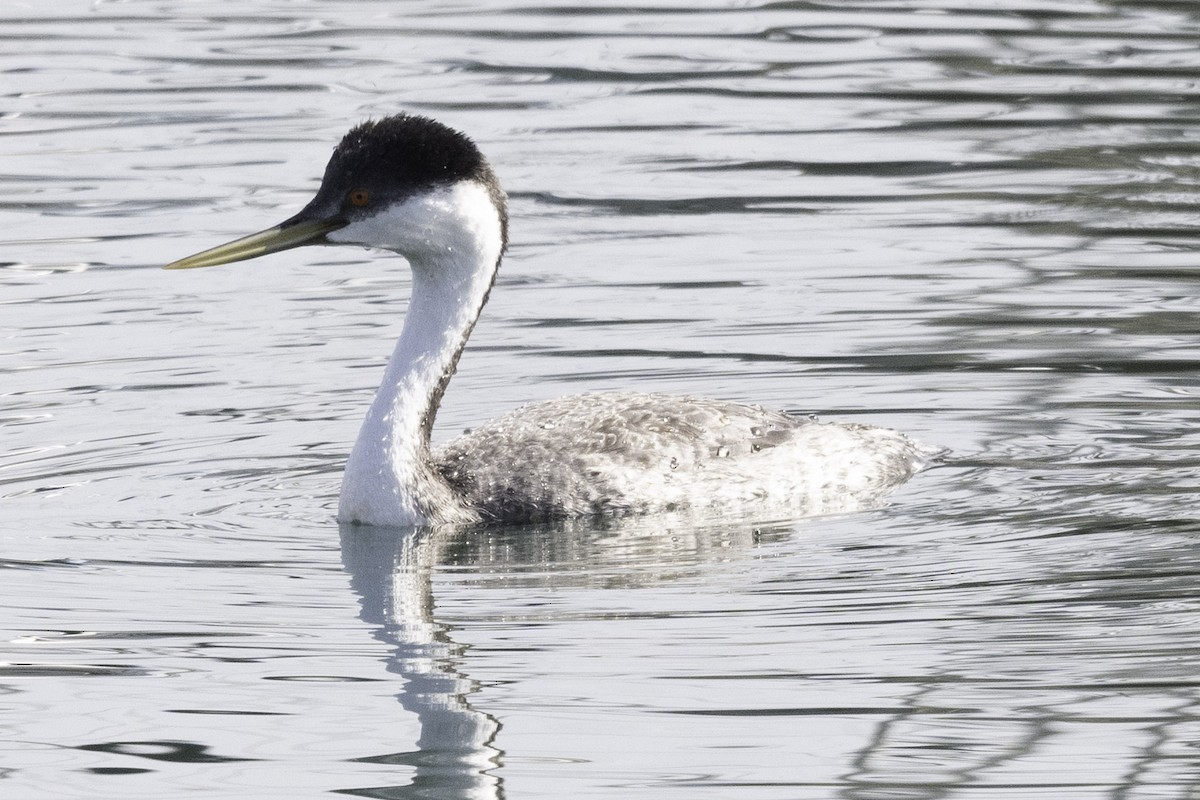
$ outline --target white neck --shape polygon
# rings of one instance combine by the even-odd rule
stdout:
[[[492,285],[503,249],[499,215],[485,188],[469,181],[416,197],[399,206],[328,235],[331,241],[364,244],[395,250],[406,256],[412,269],[412,294],[401,334],[346,466],[339,507],[338,520],[374,525],[403,526],[474,520],[474,515],[460,503],[432,465],[429,454],[430,433],[442,395]]]

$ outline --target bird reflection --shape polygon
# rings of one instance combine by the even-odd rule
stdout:
[[[668,517],[651,524],[637,520],[575,521],[507,529],[389,529],[347,525],[340,528],[343,563],[361,603],[361,618],[373,627],[373,635],[391,649],[387,670],[407,679],[398,699],[402,707],[416,717],[421,729],[415,750],[360,758],[359,762],[404,766],[413,770],[412,782],[403,786],[345,789],[341,793],[375,798],[424,797],[498,800],[505,795],[499,771],[505,754],[496,741],[502,727],[496,718],[473,707],[471,699],[480,686],[465,673],[463,646],[452,641],[453,626],[437,620],[431,577],[436,566],[448,564],[486,566],[494,577],[509,584],[531,581],[630,587],[669,581],[704,570],[710,562],[750,548],[759,540],[780,538],[794,532],[794,524],[697,526],[694,521],[674,527]]]
[[[503,795],[501,779],[492,772],[501,762],[502,752],[492,744],[500,726],[494,718],[473,708],[468,699],[478,686],[461,672],[462,647],[451,640],[447,626],[434,620],[431,575],[439,544],[437,533],[429,530],[398,531],[393,529],[341,526],[342,562],[351,576],[351,587],[360,595],[361,618],[374,627],[374,636],[393,649],[386,668],[408,680],[398,698],[402,707],[416,716],[421,732],[414,751],[361,758],[360,762],[406,765],[416,770],[408,786],[342,790],[347,794],[371,797],[427,797],[499,800]]]

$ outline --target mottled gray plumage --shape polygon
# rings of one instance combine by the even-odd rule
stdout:
[[[562,397],[511,411],[452,441],[432,454],[438,471],[461,501],[484,520],[535,521],[582,515],[610,515],[754,505],[811,514],[854,510],[871,506],[921,468],[932,454],[896,431],[863,425],[834,425],[757,406],[683,396],[617,392]]]

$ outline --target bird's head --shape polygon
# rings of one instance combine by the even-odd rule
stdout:
[[[411,258],[437,250],[454,250],[458,237],[495,239],[498,234],[501,251],[507,245],[507,213],[505,196],[492,169],[475,144],[465,135],[427,117],[402,114],[362,123],[347,133],[332,155],[317,194],[301,211],[279,225],[165,265],[167,269],[188,269],[230,263],[309,244],[351,244],[393,250]]]

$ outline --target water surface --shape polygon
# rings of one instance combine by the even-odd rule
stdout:
[[[571,4],[61,2],[0,10],[0,305],[0,795],[7,797],[361,797],[918,798],[1186,798],[1200,785],[1196,493],[1200,484],[1195,206],[1200,182],[1200,16],[1189,3],[1117,1]],[[898,428],[953,452],[875,512],[812,520],[663,518],[415,536],[338,529],[333,520],[340,470],[407,305],[408,277],[399,258],[363,251],[312,248],[219,269],[167,274],[160,264],[288,217],[313,193],[331,147],[352,122],[401,110],[430,114],[473,135],[510,190],[513,247],[438,420],[442,438],[516,405],[569,392],[616,388],[700,393]]]

